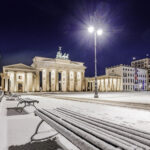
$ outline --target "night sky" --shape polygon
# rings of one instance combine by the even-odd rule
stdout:
[[[34,56],[39,56],[55,58],[58,46],[62,46],[62,51],[70,54],[70,60],[84,62],[87,67],[86,76],[94,76],[94,39],[93,35],[87,32],[87,27],[92,24],[103,29],[104,33],[102,37],[98,37],[97,42],[98,76],[105,73],[105,67],[107,67],[119,64],[130,64],[132,57],[136,57],[138,59],[146,57],[146,54],[150,53],[150,0],[4,0],[0,2],[0,67],[21,62],[30,65]]]

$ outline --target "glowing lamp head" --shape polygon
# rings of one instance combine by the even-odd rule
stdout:
[[[88,27],[88,31],[89,33],[93,33],[94,32],[94,28],[95,27],[92,26]]]
[[[97,30],[97,35],[101,36],[103,34],[103,30],[102,29],[98,29],[100,30]]]

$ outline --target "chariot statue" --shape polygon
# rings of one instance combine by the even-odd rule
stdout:
[[[60,45],[57,53],[56,56],[57,59],[63,59],[68,60],[69,58],[69,54],[65,53],[63,55],[61,49],[62,51],[62,47]]]

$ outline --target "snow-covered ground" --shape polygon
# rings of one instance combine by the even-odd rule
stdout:
[[[7,101],[3,100],[3,101],[1,104],[0,111],[3,107],[3,111],[1,111],[0,121],[0,150],[8,150],[8,147],[14,145],[20,145],[25,144],[31,141],[31,137],[35,131],[36,128],[38,124],[41,120],[40,118],[35,116],[34,113],[34,111],[35,109],[31,107],[30,108],[26,108],[26,111],[30,114],[22,115],[7,116],[7,112],[6,110],[7,108],[16,107],[18,102],[16,101]],[[57,134],[56,133],[56,131],[50,127],[50,126],[45,123],[44,122],[40,128],[39,133],[39,134],[34,137],[38,139],[40,138],[47,137],[48,137],[51,135]],[[59,135],[57,137],[57,141],[60,145],[64,147],[64,150],[67,144],[67,148],[68,146],[70,150],[80,150],[73,145],[66,139],[63,136]],[[39,99],[40,103],[43,101],[41,97],[38,97],[28,96],[27,97]],[[40,106],[41,105],[37,106],[40,107]]]
[[[30,96],[30,98],[36,99],[40,101],[39,105],[37,106],[40,108],[52,109],[55,108],[62,107],[84,114],[94,117],[117,123],[120,124],[128,126],[142,130],[150,132],[150,111],[142,110],[127,108],[113,106],[94,104],[96,103],[90,103],[74,101],[57,99],[53,98],[36,96]],[[27,97],[29,96],[24,96]]]
[[[106,100],[115,101],[126,102],[141,103],[149,103],[150,105],[150,91],[143,91],[145,92],[141,91],[143,92],[99,92],[99,98],[95,99],[98,100]],[[94,93],[73,93],[69,94],[57,94],[56,96],[72,97],[79,98],[83,98],[94,99]]]
[[[137,129],[145,131],[150,133],[150,111],[144,110],[135,109],[113,106],[99,104],[74,101],[57,99],[44,96],[38,96],[24,95],[21,97],[28,97],[34,99],[39,100],[39,104],[36,106],[39,108],[53,109],[54,108],[62,107],[84,114],[94,117],[123,125]],[[2,146],[4,147],[0,147],[0,150],[6,150],[5,146],[25,144],[30,141],[30,138],[32,134],[33,134],[40,119],[39,117],[34,116],[33,111],[35,110],[32,108],[26,108],[26,110],[31,113],[26,115],[10,116],[6,116],[6,108],[9,107],[14,107],[18,104],[17,103],[16,101],[7,101],[3,100],[0,107],[0,118],[0,146],[4,145]],[[128,96],[124,93],[101,93],[100,97],[101,96],[104,98],[109,98],[108,100],[112,99],[119,100],[119,96],[121,100],[129,101],[129,99],[135,100],[133,101],[136,102],[141,102],[143,101],[147,103],[150,103],[150,93],[148,92],[141,92],[139,93],[128,93]],[[54,130],[45,124],[41,128],[42,133],[53,134]],[[80,97],[81,98],[90,95],[92,98],[93,94],[85,94],[81,93],[83,94],[68,94],[70,95],[65,94],[64,96],[76,97]],[[61,140],[71,147],[72,145],[66,141],[60,136],[59,140]],[[40,136],[46,136],[41,134]],[[75,148],[71,148],[69,149],[74,149],[75,150]],[[51,131],[49,132],[46,131]],[[3,135],[4,137],[1,136]]]
[[[4,150],[7,149],[7,140],[8,142],[7,135],[7,128],[8,128],[7,124],[6,109],[5,110],[6,106],[6,101],[4,101],[0,103],[0,150]]]

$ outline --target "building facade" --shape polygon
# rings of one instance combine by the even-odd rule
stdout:
[[[140,68],[148,70],[147,71],[147,81],[148,87],[147,87],[149,91],[150,89],[150,58],[143,58],[145,59],[135,60],[131,62],[131,66],[135,68]]]
[[[135,68],[130,66],[124,65],[121,64],[121,65],[111,67],[107,68],[106,67],[105,73],[106,71],[106,75],[114,75],[121,76],[122,82],[122,87],[123,91],[142,91],[147,90],[147,70],[145,69]]]
[[[120,76],[109,76],[103,75],[105,76],[98,76],[97,79],[97,83],[98,91],[103,92],[113,92],[122,91],[122,81]],[[95,78],[93,77],[87,77],[89,78],[85,78],[86,90],[87,91],[94,91],[95,89]]]
[[[60,47],[57,53],[56,58],[34,57],[33,62],[31,66],[29,66],[22,64],[18,64],[6,66],[3,67],[3,73],[1,73],[1,76],[2,88],[4,91],[17,92],[28,92],[41,91],[46,92],[53,91],[51,92],[61,91],[65,92],[70,91],[83,91],[85,88],[84,78],[85,70],[86,68],[82,62],[77,62],[69,60],[69,55],[65,53],[63,54],[62,55],[61,49]]]
[[[6,91],[15,92],[31,92],[38,91],[38,84],[39,82],[37,76],[38,78],[38,71],[36,71],[33,67],[25,65],[21,63],[12,65],[4,66],[3,69],[3,73],[1,75],[1,82],[2,90]]]
[[[84,85],[84,76],[86,67],[85,67],[83,63],[79,62],[74,62],[69,60],[61,59],[55,58],[57,59],[38,57],[34,57],[32,67],[36,69],[39,73],[39,82],[40,80],[39,88],[42,88],[42,91],[53,91],[51,92],[60,91],[64,91],[62,92],[71,91],[81,91],[85,88]]]
[[[71,61],[69,58],[69,54],[62,54],[61,48],[60,46],[55,58],[37,57],[33,57],[33,62],[30,67],[21,63],[7,66],[3,66],[3,73],[0,74],[1,80],[1,89],[5,91],[14,92],[37,92],[41,91],[46,92],[57,92],[61,91],[64,92],[87,91],[95,91],[95,77],[89,77],[85,78],[85,72],[86,68],[83,62]],[[131,66],[121,65],[110,67],[105,69],[106,75],[100,76],[97,77],[98,87],[98,91],[104,92],[115,91],[143,91],[148,89],[150,90],[150,58],[144,58],[146,59],[136,60],[131,62]]]

